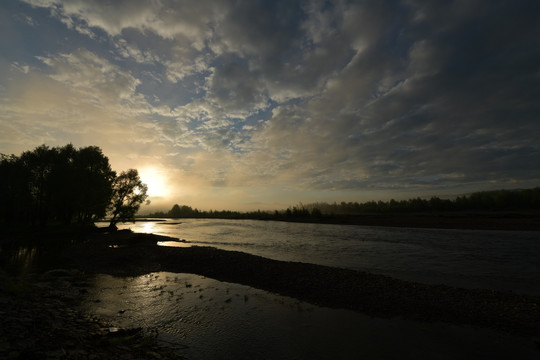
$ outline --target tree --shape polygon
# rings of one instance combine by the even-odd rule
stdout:
[[[33,207],[33,203],[29,188],[29,182],[30,172],[23,164],[20,158],[13,155],[8,156],[0,153],[0,223],[4,222],[7,224],[29,221],[30,217],[30,211]]]
[[[27,151],[22,154],[20,158],[23,167],[28,170],[28,184],[29,194],[32,199],[32,205],[29,211],[31,220],[33,225],[38,221],[42,226],[47,222],[51,214],[51,197],[52,199],[50,176],[54,166],[56,158],[56,151],[45,145],[41,145],[32,151]]]
[[[51,213],[55,220],[70,224],[74,218],[77,223],[87,225],[105,216],[109,202],[111,198],[113,181],[116,175],[109,165],[108,158],[104,156],[100,148],[93,146],[77,149],[70,144],[63,147],[53,149],[55,158],[48,181],[48,188],[51,195],[50,203]]]
[[[134,221],[134,217],[139,209],[141,204],[145,202],[149,204],[147,192],[148,189],[146,184],[143,184],[136,169],[130,169],[123,172],[113,181],[112,196],[110,206],[111,218],[109,227],[115,230],[117,222]]]
[[[181,216],[181,209],[179,205],[177,204],[175,204],[169,212],[169,216],[173,218],[180,218]]]
[[[75,160],[75,167],[76,171],[74,175],[77,190],[75,194],[77,198],[76,206],[74,210],[78,222],[87,223],[93,222],[101,218],[105,217],[108,206],[111,200],[116,173],[111,168],[107,157],[105,157],[99,147],[92,146],[80,149]]]
[[[108,158],[104,155],[99,147],[91,146],[77,149],[71,143],[62,147],[50,147],[42,145],[30,151],[25,151],[20,156],[0,154],[0,218],[0,224],[24,224],[46,226],[50,224],[69,224],[75,223],[86,226],[106,216],[108,212],[112,215],[112,225],[119,221],[124,221],[133,219],[140,206],[147,198],[147,187],[141,182],[137,170],[132,169],[122,173],[117,177],[115,172],[111,169]]]
[[[0,155],[0,198],[4,201],[0,203],[0,221],[10,224],[17,223],[37,224],[44,226],[51,222],[69,224],[76,222],[80,224],[89,225],[94,221],[105,216],[112,194],[112,184],[116,174],[110,167],[108,158],[104,156],[100,148],[93,146],[77,149],[71,143],[62,147],[49,148],[45,145],[40,146],[31,151],[22,152],[21,157]]]

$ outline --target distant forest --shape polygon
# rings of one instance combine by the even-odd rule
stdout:
[[[207,211],[202,211],[186,205],[175,205],[167,212],[156,212],[146,217],[167,218],[207,218],[240,219],[287,220],[300,219],[369,214],[402,213],[431,213],[469,211],[536,211],[540,210],[540,186],[532,189],[518,190],[504,190],[477,192],[466,196],[459,196],[453,200],[432,197],[428,199],[415,198],[407,200],[373,201],[362,203],[355,202],[299,204],[283,210],[243,212],[225,210],[217,211],[213,210]]]

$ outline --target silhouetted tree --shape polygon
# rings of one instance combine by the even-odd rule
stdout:
[[[117,178],[115,172],[111,169],[108,158],[104,156],[100,148],[93,146],[77,149],[71,144],[61,147],[51,148],[43,144],[31,151],[24,151],[20,157],[0,154],[0,223],[17,224],[45,225],[50,222],[90,224],[106,215],[109,209],[113,217],[112,225],[118,222],[132,219],[142,203],[147,199],[147,187],[140,181],[137,171],[132,169],[122,173]]]
[[[455,200],[443,199],[432,197],[428,200],[419,198],[398,201],[393,199],[389,201],[369,201],[365,203],[352,202],[326,203],[299,204],[284,210],[270,212],[256,211],[243,213],[236,211],[221,210],[199,211],[188,206],[175,204],[169,212],[157,212],[148,216],[153,217],[204,218],[249,219],[274,220],[301,221],[311,218],[320,220],[331,217],[352,216],[368,214],[429,212],[505,210],[511,209],[540,211],[540,187],[532,189],[520,190],[503,190],[475,193],[468,196],[458,196]]]
[[[27,169],[29,175],[28,180],[29,193],[32,200],[32,205],[29,210],[32,224],[38,222],[42,225],[46,223],[51,214],[51,207],[50,200],[52,196],[51,191],[51,180],[50,176],[52,172],[55,161],[55,155],[56,151],[43,144],[32,151],[24,152],[21,156],[22,165]]]
[[[314,218],[320,218],[322,216],[322,212],[317,208],[313,208],[311,212],[311,216]]]
[[[30,175],[29,170],[25,167],[20,158],[13,155],[8,156],[1,153],[0,158],[0,197],[1,205],[0,220],[10,224],[30,221],[30,211],[32,207],[32,199],[29,188],[29,179]]]
[[[180,218],[181,216],[181,209],[179,205],[177,204],[175,204],[170,211],[169,210],[168,216],[174,218]]]
[[[70,144],[64,147],[52,149],[55,158],[48,181],[48,190],[51,196],[50,202],[51,214],[56,220],[69,224],[74,220],[79,223],[86,224],[92,223],[96,220],[105,216],[112,192],[112,185],[115,175],[109,164],[108,158],[104,156],[99,148],[94,146],[82,148],[77,150]]]
[[[103,155],[100,148],[93,146],[81,149],[77,155],[74,178],[75,179],[77,199],[73,211],[76,216],[78,221],[86,223],[95,221],[106,216],[108,206],[112,198],[113,190],[113,184],[117,175],[111,168],[109,164],[108,158]]]
[[[0,193],[4,201],[1,205],[2,209],[2,220],[11,223],[15,222],[45,225],[49,221],[62,222],[69,224],[74,220],[80,223],[89,223],[104,216],[111,197],[112,189],[112,182],[116,174],[111,170],[108,159],[102,153],[98,147],[89,147],[77,149],[71,144],[62,147],[50,148],[45,145],[40,146],[31,151],[23,152],[20,157],[14,155],[8,156],[2,155],[0,163]]]
[[[116,228],[116,222],[134,221],[135,215],[139,209],[141,204],[145,202],[148,204],[147,185],[143,184],[136,169],[130,169],[123,172],[113,181],[112,196],[110,206],[111,219],[109,227],[112,229]]]

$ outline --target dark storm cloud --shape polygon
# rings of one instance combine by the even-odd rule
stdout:
[[[4,59],[10,66],[9,74],[38,74],[61,83],[67,94],[92,94],[93,103],[80,99],[91,110],[98,104],[109,114],[126,114],[137,119],[140,131],[134,138],[160,139],[168,155],[167,162],[202,179],[211,178],[222,187],[252,185],[257,181],[268,186],[310,190],[341,190],[392,189],[414,194],[419,191],[539,185],[540,177],[540,64],[540,3],[536,1],[464,1],[220,1],[94,1],[24,0],[35,11],[17,15],[25,29],[56,20],[55,37],[62,23],[66,32],[61,48],[51,45],[48,52],[39,46],[30,60],[18,55]],[[32,107],[29,101],[11,104],[5,113],[16,114]],[[105,74],[110,75],[101,87],[91,86]],[[70,37],[78,42],[69,44]]]
[[[449,184],[455,182],[508,181],[513,178],[537,180],[540,174],[535,163],[539,162],[538,137],[533,135],[540,131],[539,114],[539,28],[532,14],[537,6],[532,3],[499,2],[462,6],[454,2],[444,6],[432,7],[413,4],[398,14],[383,14],[381,20],[394,26],[394,32],[376,31],[363,49],[332,82],[320,98],[305,104],[318,126],[330,134],[324,138],[328,148],[345,154],[365,171],[372,185],[392,183],[398,186],[409,186],[421,182],[436,185],[445,177]],[[331,158],[325,163],[326,154],[321,159],[323,168],[332,169],[335,164]],[[355,182],[345,182],[343,186],[355,186]]]

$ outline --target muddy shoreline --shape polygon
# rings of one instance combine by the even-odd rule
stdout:
[[[114,233],[88,233],[82,241],[79,235],[72,246],[53,249],[54,261],[32,269],[23,276],[14,276],[0,270],[0,358],[13,359],[104,359],[115,358],[134,359],[145,358],[166,359],[183,358],[172,350],[162,346],[140,329],[121,329],[119,334],[111,334],[107,324],[80,312],[78,306],[84,298],[93,274],[109,274],[114,276],[131,277],[156,272],[191,273],[215,279],[249,286],[324,307],[347,309],[380,318],[392,318],[473,326],[492,329],[524,338],[535,343],[540,355],[540,297],[488,290],[462,289],[444,285],[426,285],[358,271],[303,263],[278,261],[248,254],[205,247],[174,248],[157,246],[158,241],[176,240],[164,236],[118,231]]]
[[[134,276],[161,271],[198,274],[222,281],[237,283],[250,286],[325,307],[348,309],[383,318],[402,317],[406,319],[464,324],[490,328],[522,336],[537,338],[540,334],[540,297],[480,289],[464,289],[443,285],[426,285],[358,271],[303,263],[279,261],[239,252],[228,251],[207,247],[174,248],[157,246],[158,241],[171,240],[166,237],[148,234],[134,234],[128,231],[121,231],[114,234],[95,234],[86,242],[70,249],[65,254],[79,270],[89,273],[104,273],[117,276]]]
[[[0,359],[7,359],[134,359],[182,359],[183,357],[172,350],[158,343],[155,337],[145,333],[143,328],[125,329],[117,329],[95,317],[80,312],[79,306],[85,297],[89,286],[87,274],[75,269],[54,269],[39,273],[33,273],[22,276],[10,276],[0,271]]]

